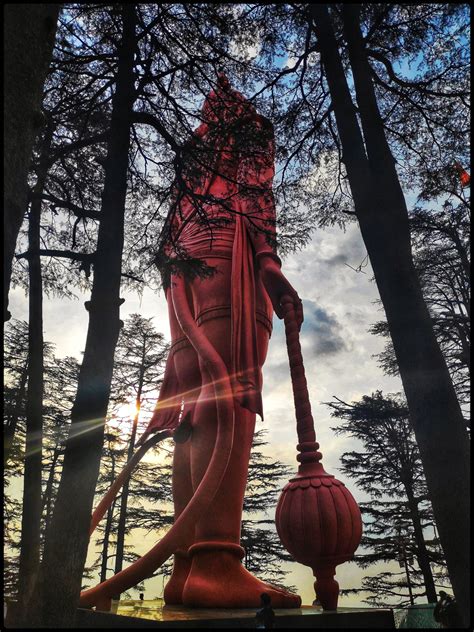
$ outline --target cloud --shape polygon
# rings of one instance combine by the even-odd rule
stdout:
[[[298,60],[298,56],[288,55],[285,66],[286,68],[291,69],[295,66]]]
[[[300,58],[301,54],[297,54],[289,53],[286,60],[284,67],[291,69],[294,68]],[[320,59],[320,54],[314,51],[307,56],[306,63],[307,67],[312,67],[319,63]]]
[[[341,334],[343,329],[336,316],[330,313],[323,307],[317,305],[315,301],[306,300],[304,303],[304,315],[305,313],[304,329],[302,333],[302,341],[306,348],[312,346],[316,355],[329,355],[337,353],[348,348],[346,341]]]
[[[329,266],[336,265],[341,263],[345,264],[348,262],[348,258],[347,254],[343,253],[338,253],[329,258],[325,260],[324,259],[324,264]]]
[[[250,61],[254,59],[259,55],[262,45],[259,31],[249,37],[245,38],[238,34],[231,40],[229,50],[231,55],[242,61]]]

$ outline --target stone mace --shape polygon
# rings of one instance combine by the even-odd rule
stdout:
[[[351,559],[361,540],[362,532],[362,522],[359,508],[355,500],[343,483],[325,471],[321,463],[322,454],[318,450],[306,380],[293,301],[292,297],[284,296],[281,301],[283,313],[297,425],[298,445],[297,460],[300,464],[296,476],[289,481],[283,489],[277,506],[275,521],[278,534],[287,551],[299,562],[311,568],[316,579],[314,586],[316,594],[324,610],[336,610],[339,592],[338,582],[334,578],[336,566]]]

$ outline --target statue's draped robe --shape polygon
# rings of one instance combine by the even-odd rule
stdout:
[[[255,109],[242,95],[231,88],[225,79],[220,78],[217,90],[210,93],[203,107],[203,123],[196,129],[188,147],[193,168],[183,168],[182,175],[185,186],[196,194],[195,198],[184,191],[178,180],[176,190],[177,202],[168,226],[170,236],[164,248],[168,262],[180,257],[176,253],[176,244],[191,257],[204,260],[225,251],[232,260],[230,300],[231,336],[231,369],[230,373],[234,399],[243,407],[263,417],[261,391],[262,383],[257,344],[257,318],[271,330],[272,307],[259,276],[259,260],[263,255],[272,257],[279,261],[275,251],[275,206],[271,188],[274,174],[274,143],[271,122],[256,113]],[[184,397],[185,407],[182,412],[183,393],[187,385],[179,384],[174,367],[173,356],[177,341],[173,340],[156,409],[142,440],[151,432],[177,426],[189,408]],[[171,301],[168,289],[167,300]]]

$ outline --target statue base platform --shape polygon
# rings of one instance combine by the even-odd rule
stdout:
[[[188,608],[181,606],[163,606],[161,601],[131,601],[114,602],[112,609],[117,612],[103,612],[78,608],[75,626],[81,628],[170,628],[175,629],[198,628],[256,628],[255,614],[257,609],[208,609]],[[275,628],[334,628],[345,629],[356,628],[395,629],[393,611],[390,609],[352,608],[340,608],[336,611],[324,611],[319,607],[303,606],[298,609],[275,609]]]

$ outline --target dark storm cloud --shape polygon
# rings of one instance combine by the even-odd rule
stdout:
[[[302,330],[302,335],[306,340],[306,346],[311,348],[316,355],[330,355],[335,354],[348,348],[343,336],[342,327],[335,316],[323,308],[319,306],[313,301],[306,300],[304,303],[304,322]]]

